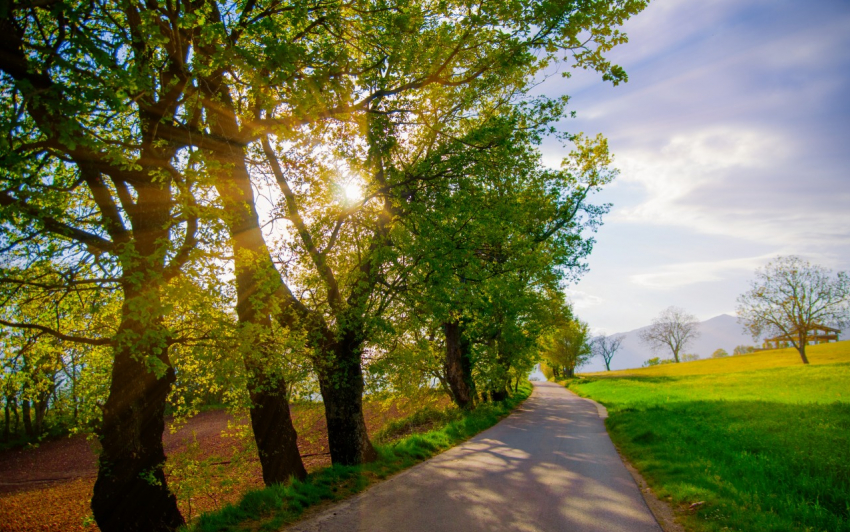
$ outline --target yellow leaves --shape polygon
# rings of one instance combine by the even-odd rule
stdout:
[[[11,494],[3,494],[0,500],[0,532],[47,532],[80,530],[89,531],[97,530],[93,523],[85,524],[84,520],[90,514],[89,495],[95,479],[84,478],[61,484],[55,484],[43,489],[24,491]]]
[[[601,133],[592,138],[586,137],[582,132],[573,136],[572,140],[575,146],[568,158],[563,159],[561,166],[563,170],[567,171],[585,185],[593,188],[608,184],[618,175],[619,171],[609,167],[613,162],[613,156],[609,153],[608,141]]]

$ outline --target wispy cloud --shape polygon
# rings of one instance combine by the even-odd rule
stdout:
[[[631,42],[613,52],[613,59],[629,71],[630,83],[613,88],[599,82],[598,76],[580,72],[564,87],[579,118],[562,123],[565,131],[603,132],[609,139],[621,177],[598,198],[615,205],[599,233],[589,273],[577,288],[576,307],[592,327],[623,331],[646,325],[657,310],[676,303],[703,317],[729,310],[755,269],[780,254],[798,254],[834,269],[850,268],[850,105],[850,5],[844,0],[801,2],[790,0],[714,1],[666,0],[654,3],[625,25]],[[551,145],[545,159],[557,163],[562,155]]]
[[[692,284],[714,281],[721,281],[731,273],[750,272],[763,265],[773,258],[773,254],[762,256],[713,261],[688,262],[664,265],[653,271],[635,274],[630,276],[631,282],[644,287],[655,289],[671,290]]]
[[[635,205],[613,210],[611,221],[688,227],[701,233],[724,235],[807,251],[823,246],[843,245],[850,241],[850,211],[846,207],[850,198],[850,186],[842,189],[826,183],[831,176],[820,176],[800,162],[797,144],[781,132],[742,126],[712,126],[686,134],[675,135],[659,150],[631,149],[621,152],[619,159],[623,182],[642,185],[646,199]]]
[[[581,310],[592,308],[601,305],[606,301],[602,298],[583,291],[572,288],[566,290],[566,293],[574,309]]]

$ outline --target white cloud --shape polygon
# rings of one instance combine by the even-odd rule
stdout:
[[[721,281],[731,273],[736,272],[750,272],[763,265],[774,257],[774,255],[764,255],[764,256],[730,259],[714,261],[689,262],[665,265],[651,272],[634,274],[630,276],[630,282],[648,288],[669,290],[676,289],[692,284],[715,281]]]
[[[637,205],[613,210],[610,221],[688,227],[701,233],[731,236],[786,247],[798,253],[822,246],[836,245],[847,241],[850,213],[843,202],[850,196],[847,189],[824,188],[818,184],[819,177],[794,168],[802,166],[794,139],[785,138],[781,132],[764,130],[754,126],[715,125],[690,132],[676,134],[659,149],[636,147],[624,150],[618,156],[622,182],[642,185],[647,197]]]
[[[658,151],[649,147],[635,147],[618,153],[618,163],[622,170],[621,180],[639,182],[647,188],[652,198],[645,206],[622,212],[620,216],[641,221],[652,220],[660,214],[652,205],[683,197],[701,185],[716,181],[719,173],[734,169],[746,170],[756,168],[764,168],[789,155],[786,148],[792,144],[775,133],[744,126],[716,125],[695,131],[673,135]]]
[[[796,254],[833,269],[850,270],[850,152],[847,148],[850,121],[850,7],[842,0],[807,3],[771,0],[694,2],[690,0],[657,1],[625,25],[631,42],[612,51],[611,59],[629,71],[630,83],[613,88],[600,82],[597,74],[581,72],[564,85],[546,84],[570,93],[578,118],[562,123],[565,131],[607,134],[621,176],[596,198],[597,202],[612,202],[613,208],[600,229],[588,273],[578,285],[579,314],[596,328],[625,330],[645,325],[657,310],[675,304],[707,318],[728,311],[756,269],[778,255]],[[552,143],[544,146],[545,161],[559,161],[563,154]]]
[[[603,304],[605,300],[602,298],[574,288],[569,288],[565,290],[565,292],[571,302],[574,309],[579,310],[597,307]]]
[[[690,285],[708,282],[722,282],[727,281],[732,277],[739,277],[743,274],[748,277],[758,268],[762,267],[779,256],[793,253],[787,252],[765,254],[757,256],[708,261],[694,261],[662,265],[649,272],[636,273],[629,276],[630,282],[641,287],[656,290],[675,290]],[[833,254],[806,253],[799,255],[805,260],[831,268],[840,268],[840,260]],[[593,297],[588,293],[585,297]]]

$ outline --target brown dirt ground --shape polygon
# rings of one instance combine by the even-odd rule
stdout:
[[[89,506],[92,488],[97,474],[97,441],[84,435],[76,435],[27,448],[0,452],[0,532],[98,531],[92,520]],[[184,517],[191,519],[206,511],[214,510],[237,500],[248,490],[263,487],[259,462],[243,437],[235,436],[228,426],[236,421],[227,411],[217,410],[200,413],[173,433],[168,429],[164,435],[164,446],[168,457],[167,474],[169,485],[176,494]],[[298,444],[308,472],[330,465],[325,419],[321,407],[295,405],[293,409],[293,421],[299,434]],[[416,405],[383,405],[375,403],[365,405],[366,421],[370,434],[376,433],[390,421],[404,417],[412,413]]]

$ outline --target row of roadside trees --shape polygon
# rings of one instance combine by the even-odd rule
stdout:
[[[265,483],[272,484],[306,476],[288,406],[292,399],[322,396],[333,463],[358,464],[375,459],[362,414],[364,393],[442,387],[460,407],[471,408],[483,397],[499,398],[534,366],[540,341],[554,330],[576,324],[560,288],[581,273],[606,205],[593,205],[589,197],[615,177],[605,139],[553,134],[568,101],[530,96],[530,90],[557,60],[595,71],[615,84],[626,80],[625,72],[604,57],[626,37],[615,28],[646,5],[638,0],[467,2],[196,1],[99,3],[52,0],[7,3],[0,12],[0,254],[0,315],[6,431],[19,406],[34,435],[50,406],[79,430],[94,430],[102,447],[91,505],[101,531],[173,530],[185,523],[164,475],[163,431],[167,406],[188,412],[206,400],[247,408]],[[573,147],[558,170],[543,166],[538,145],[550,135]]]

